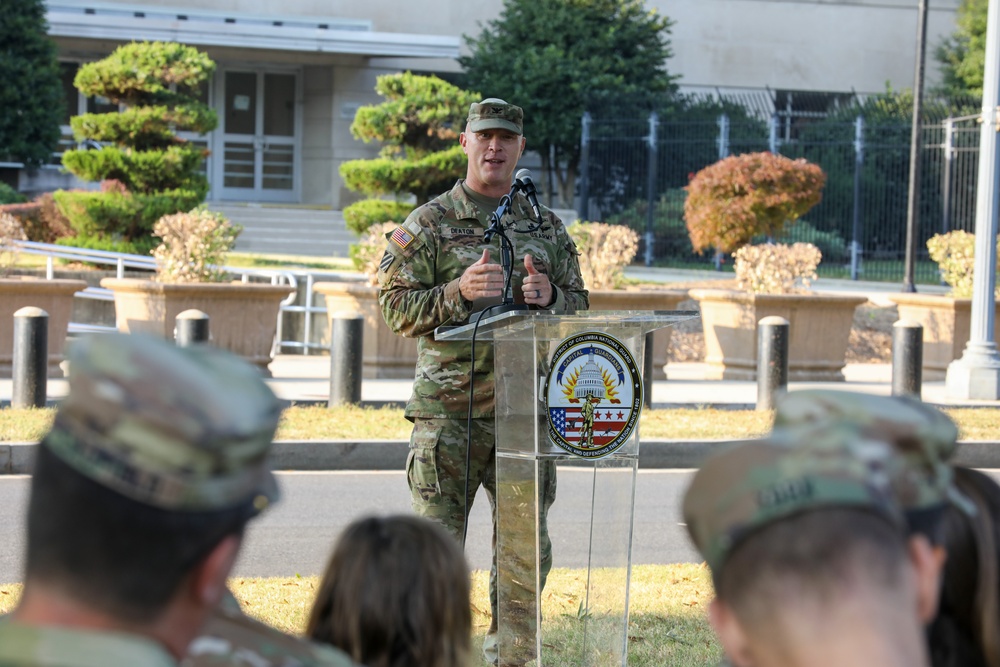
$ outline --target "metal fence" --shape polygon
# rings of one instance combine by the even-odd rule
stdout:
[[[584,115],[579,210],[581,219],[627,224],[641,234],[640,258],[648,265],[712,263],[712,257],[693,254],[683,218],[684,189],[694,172],[728,155],[767,150],[793,158],[803,157],[822,167],[828,176],[821,203],[787,230],[781,241],[809,241],[822,249],[821,275],[873,280],[902,280],[904,269],[910,141],[910,125],[868,123],[862,114],[847,122],[823,120],[793,124],[791,117],[773,113],[766,121],[745,115],[734,121],[724,113],[713,121],[663,121],[653,112],[646,117],[631,119],[597,119]],[[922,282],[938,282],[937,268],[928,258],[926,241],[935,234],[955,229],[973,230],[979,137],[978,115],[924,124],[921,130],[921,181],[919,189],[916,279]]]

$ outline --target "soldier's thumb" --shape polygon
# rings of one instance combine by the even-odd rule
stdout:
[[[477,262],[477,264],[488,264],[490,260],[489,251],[488,247],[486,250],[485,248],[481,257]]]
[[[539,273],[535,268],[533,262],[533,257],[529,254],[525,256],[524,261],[525,268],[528,275],[534,275]]]

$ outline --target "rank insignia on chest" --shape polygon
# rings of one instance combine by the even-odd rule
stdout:
[[[404,250],[414,239],[413,235],[400,226],[391,235],[390,240]]]

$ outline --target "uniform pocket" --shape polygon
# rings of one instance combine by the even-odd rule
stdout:
[[[417,419],[411,434],[409,450],[406,467],[408,483],[414,500],[419,499],[425,501],[429,501],[439,496],[441,492],[438,473],[437,448],[442,430],[441,426],[430,421]]]

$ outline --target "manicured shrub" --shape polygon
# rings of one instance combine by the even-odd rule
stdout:
[[[163,240],[154,250],[153,255],[157,261],[157,275],[160,282],[178,283],[201,282],[222,282],[228,278],[228,274],[220,268],[242,230],[241,226],[232,224],[220,213],[198,208],[187,212],[163,216],[155,223],[153,234]]]
[[[347,228],[362,237],[372,225],[388,222],[402,223],[415,207],[412,203],[389,200],[371,199],[357,202],[344,208],[343,213]]]
[[[101,192],[83,191],[63,191],[56,194],[55,200],[79,237],[95,244],[94,239],[105,239],[118,249],[129,247],[153,247],[152,227],[162,216],[191,210],[204,200],[208,190],[207,178],[200,172],[206,151],[176,136],[178,131],[209,132],[217,126],[216,112],[199,100],[199,87],[207,81],[216,67],[206,54],[183,44],[142,42],[120,46],[108,58],[81,66],[74,83],[86,96],[101,96],[124,107],[120,112],[77,116],[71,121],[75,139],[79,142],[96,142],[102,146],[96,150],[72,150],[64,153],[63,165],[82,180],[118,182],[114,187],[103,187]]]
[[[975,235],[962,230],[954,230],[945,234],[938,234],[927,241],[930,258],[938,265],[942,281],[951,287],[950,295],[957,298],[971,298],[973,292]],[[998,279],[995,294],[1000,297],[1000,272],[998,272]],[[1000,239],[996,246],[1000,254]]]
[[[684,215],[694,251],[699,252],[712,248],[728,254],[747,244],[756,236],[774,237],[780,235],[786,225],[796,221],[820,201],[825,175],[821,168],[802,159],[794,160],[767,152],[761,152],[728,157],[704,168],[693,177],[686,189],[688,194],[684,207]]]
[[[568,227],[567,231],[576,244],[581,272],[586,286],[590,289],[606,289],[620,286],[623,278],[623,270],[635,257],[638,247],[639,238],[637,233],[626,226],[605,224],[600,222],[579,222]]]
[[[740,288],[757,294],[782,294],[806,290],[812,281],[817,278],[816,269],[823,257],[817,246],[807,243],[782,244],[767,243],[759,245],[745,245],[734,253],[735,263],[734,269]]]

